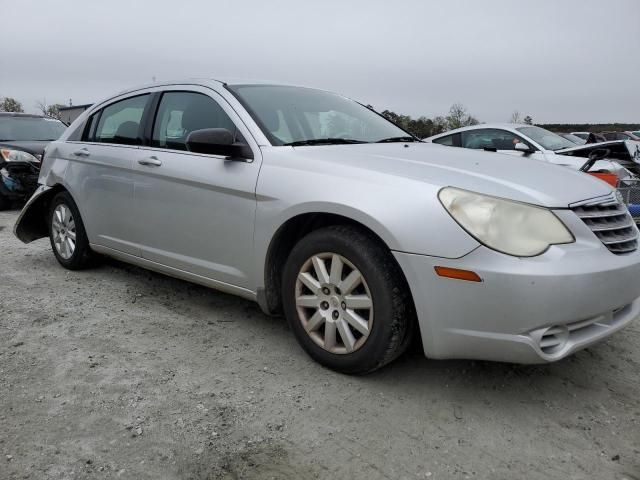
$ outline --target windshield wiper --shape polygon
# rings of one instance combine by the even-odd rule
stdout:
[[[331,138],[311,139],[295,141],[283,144],[286,146],[297,146],[320,145],[348,144],[354,144],[369,143],[360,140],[340,138],[336,137],[337,138]]]
[[[400,136],[396,137],[391,137],[380,140],[375,143],[385,143],[404,142],[416,142],[421,141],[414,137],[408,136]]]

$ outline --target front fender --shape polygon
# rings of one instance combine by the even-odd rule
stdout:
[[[48,227],[46,217],[50,201],[58,191],[52,187],[44,185],[40,185],[28,201],[21,211],[13,229],[14,235],[24,243],[28,243],[40,238],[48,236]]]

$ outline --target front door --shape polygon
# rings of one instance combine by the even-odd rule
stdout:
[[[249,132],[225,100],[212,90],[203,88],[198,91],[167,91],[162,93],[155,117],[150,147],[140,147],[134,167],[137,173],[134,191],[134,200],[138,232],[143,258],[165,265],[232,285],[248,288],[250,273],[253,263],[253,234],[256,205],[255,191],[261,158],[257,147],[251,139],[255,159],[249,162],[227,160],[222,156],[191,153],[186,150],[185,140],[191,131],[207,128],[228,128],[241,140],[248,139]]]

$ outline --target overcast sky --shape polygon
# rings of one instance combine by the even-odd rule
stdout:
[[[446,114],[451,104],[461,102],[481,121],[507,121],[514,109],[532,116],[535,122],[640,122],[640,0],[420,0],[316,0],[201,0],[98,1],[82,0],[0,0],[2,24],[0,31],[0,96],[11,96],[21,101],[27,111],[36,111],[35,101],[45,98],[48,103],[90,103],[127,87],[157,80],[196,77],[263,79],[318,87],[343,93],[380,110],[387,109],[414,116]]]

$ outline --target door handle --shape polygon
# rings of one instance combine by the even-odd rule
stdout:
[[[162,162],[155,156],[152,156],[138,160],[139,165],[150,166],[155,166],[157,167],[162,165]]]
[[[81,157],[87,157],[91,154],[90,153],[86,148],[82,148],[73,152],[73,155]]]

